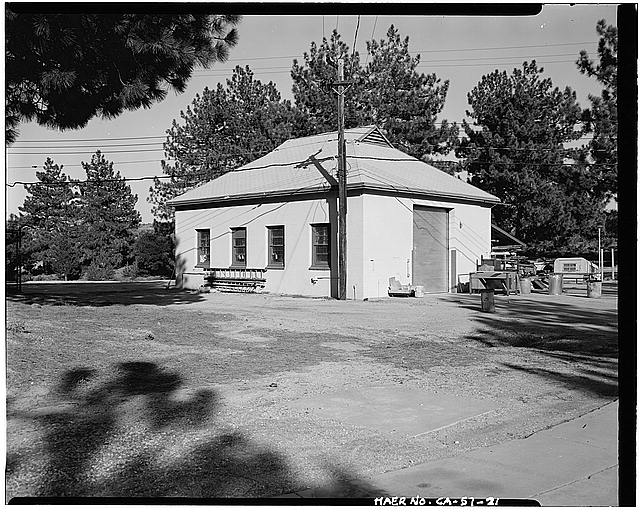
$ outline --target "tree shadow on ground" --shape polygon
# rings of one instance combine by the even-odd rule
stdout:
[[[614,398],[618,396],[618,389],[617,376],[606,372],[596,370],[586,369],[579,374],[551,370],[529,366],[510,364],[503,363],[503,366],[530,374],[538,376],[558,382],[568,389],[576,389],[585,390],[596,396],[607,398]]]
[[[34,411],[21,411],[8,404],[8,419],[27,421],[42,438],[31,451],[8,445],[7,496],[72,497],[181,497],[204,498],[235,497],[261,497],[285,494],[301,488],[284,457],[253,442],[247,436],[220,423],[220,396],[209,388],[186,394],[179,374],[167,371],[150,362],[133,361],[121,363],[104,379],[104,372],[89,368],[76,368],[63,374],[51,395],[53,405]],[[31,475],[36,483],[25,486]]]
[[[533,350],[539,357],[522,356],[527,365],[503,364],[508,368],[539,376],[562,384],[569,389],[581,389],[601,397],[615,397],[618,392],[617,378],[618,348],[617,312],[613,304],[595,303],[589,299],[566,298],[544,297],[495,297],[496,313],[481,312],[479,295],[459,295],[442,300],[458,303],[460,307],[479,312],[473,319],[480,326],[465,338],[486,348],[516,347]],[[534,364],[550,366],[535,368]]]
[[[606,309],[598,309],[591,303],[580,304],[577,299],[567,303],[551,299],[547,301],[537,299],[529,299],[524,296],[510,298],[502,296],[495,296],[496,313],[485,313],[481,311],[480,299],[479,295],[458,295],[442,299],[448,302],[457,302],[459,306],[480,313],[472,318],[480,327],[468,338],[490,346],[517,346],[549,351],[566,351],[579,355],[595,355],[617,357],[618,349],[617,322],[617,313],[614,308]]]
[[[189,304],[205,300],[202,296],[196,292],[171,287],[167,289],[167,282],[124,282],[102,283],[70,283],[40,284],[33,284],[23,285],[21,294],[14,286],[6,286],[6,300],[28,304],[34,304],[60,306],[96,306],[94,307],[117,305],[156,305],[163,306],[175,304]]]

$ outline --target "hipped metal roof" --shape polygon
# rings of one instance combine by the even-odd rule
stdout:
[[[337,179],[337,131],[323,134],[288,140],[266,155],[248,164],[193,189],[167,202],[173,206],[201,206],[238,200],[262,199],[281,196],[286,197],[328,191],[331,187],[330,179]],[[403,196],[418,196],[444,200],[458,200],[493,204],[501,202],[498,198],[394,148],[375,125],[345,130],[347,162],[347,191],[363,189],[373,192],[393,192]],[[322,166],[324,173],[317,166]]]

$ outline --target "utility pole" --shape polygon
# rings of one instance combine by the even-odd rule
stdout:
[[[339,210],[338,215],[338,231],[339,245],[338,249],[339,287],[339,300],[346,300],[346,281],[347,277],[346,266],[346,253],[347,249],[346,230],[346,219],[347,207],[345,151],[344,132],[344,86],[339,83],[344,81],[344,61],[342,57],[338,59],[338,169]]]
[[[603,279],[603,268],[602,270],[603,262],[601,244],[601,226],[598,226],[598,255],[599,265],[600,281],[604,280]]]
[[[615,280],[615,272],[614,251],[614,247],[612,246],[610,250],[611,250],[611,276],[612,280]]]
[[[338,121],[338,237],[339,241],[338,246],[338,266],[339,278],[338,297],[341,301],[346,299],[346,294],[347,272],[346,268],[347,262],[347,240],[346,225],[347,203],[346,152],[344,137],[344,103],[345,85],[350,84],[344,80],[344,61],[341,56],[338,60],[338,81],[334,85],[338,86],[337,93]]]
[[[16,279],[18,292],[22,293],[22,269],[21,246],[22,230],[23,226],[19,225],[18,228],[18,236],[16,242],[16,260],[17,274]]]

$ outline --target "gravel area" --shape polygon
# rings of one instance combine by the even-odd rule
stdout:
[[[57,285],[25,286],[25,294],[7,296],[7,500],[14,496],[130,496],[257,497],[278,495],[311,487],[339,487],[345,480],[362,478],[522,437],[596,409],[617,398],[617,303],[613,292],[591,300],[577,293],[555,297],[544,295],[496,297],[496,314],[481,313],[479,295],[437,295],[420,298],[349,301],[241,294],[198,294],[166,289],[159,283],[128,285]],[[329,418],[294,405],[301,399],[374,386],[393,386],[408,391],[426,391],[454,397],[493,401],[497,405],[491,411],[419,437],[390,433]]]

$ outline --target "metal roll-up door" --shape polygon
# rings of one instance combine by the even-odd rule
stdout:
[[[415,205],[413,212],[413,285],[423,286],[425,292],[448,292],[448,210],[444,209]]]

